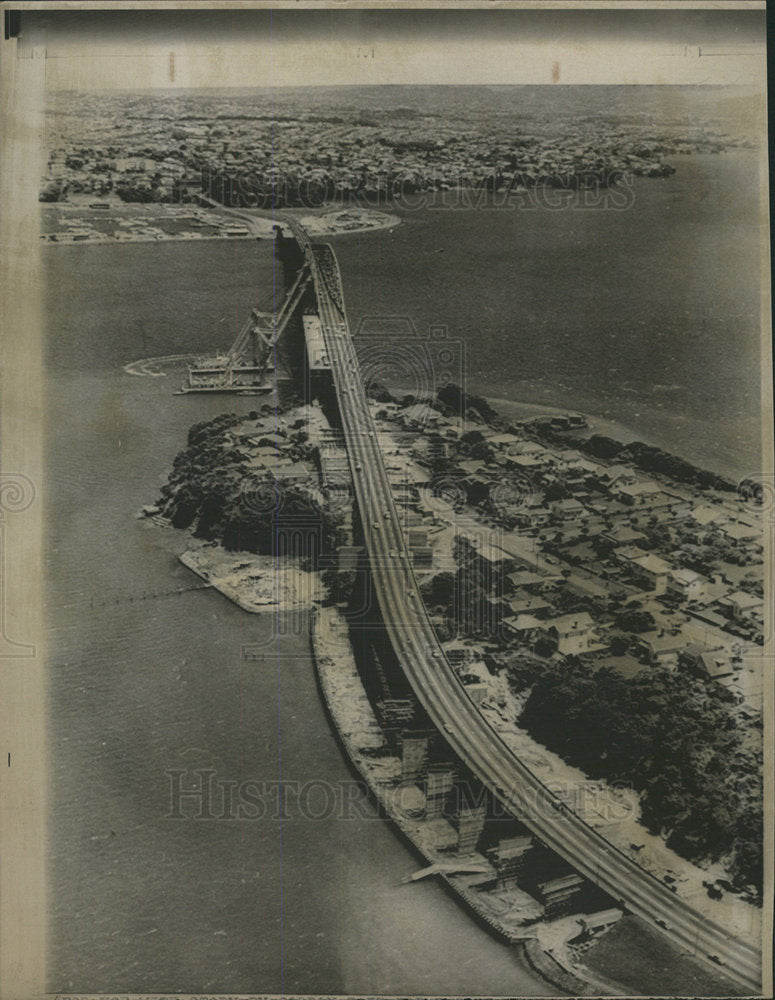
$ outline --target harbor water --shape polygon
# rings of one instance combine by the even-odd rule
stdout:
[[[354,779],[335,739],[317,688],[305,630],[275,639],[272,615],[248,615],[206,588],[176,560],[186,536],[135,517],[141,506],[153,502],[191,425],[224,411],[249,412],[256,399],[173,395],[175,377],[128,376],[122,366],[140,358],[226,349],[252,306],[278,280],[267,242],[208,242],[46,247],[46,552],[48,580],[50,847],[49,989],[72,992],[156,991],[549,996],[553,991],[430,881],[401,885],[418,861],[366,802],[345,816],[290,806],[284,818],[196,818],[196,797],[174,818],[174,780],[196,783],[195,771],[212,771],[217,782],[311,782],[338,789]],[[440,324],[465,343],[467,385],[474,392],[597,413],[697,462],[736,477],[760,467],[758,269],[750,235],[758,220],[755,155],[683,158],[675,177],[637,182],[633,207],[625,212],[410,210],[395,230],[336,237],[352,326],[363,316],[409,316],[420,332]]]

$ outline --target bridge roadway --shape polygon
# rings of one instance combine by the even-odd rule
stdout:
[[[569,862],[572,867],[667,937],[686,954],[711,963],[754,995],[762,991],[762,952],[753,942],[731,936],[728,930],[703,916],[572,812],[528,769],[483,718],[441,649],[418,589],[389,483],[345,315],[343,291],[333,248],[328,247],[338,289],[333,297],[307,233],[294,218],[274,216],[291,229],[309,264],[314,282],[322,328],[340,408],[345,439],[376,592],[388,637],[420,703],[456,754],[513,815],[519,818],[544,844]]]

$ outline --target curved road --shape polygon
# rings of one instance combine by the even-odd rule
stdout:
[[[725,928],[707,919],[572,812],[526,767],[482,717],[443,653],[421,599],[385,469],[344,312],[343,291],[333,248],[326,246],[332,272],[327,281],[306,231],[293,218],[274,216],[290,228],[304,252],[315,283],[319,314],[337,393],[352,475],[366,540],[375,587],[387,633],[419,701],[451,747],[498,799],[552,850],[567,860],[572,867],[665,935],[687,954],[715,964],[754,995],[762,992],[762,952],[752,942],[731,936]]]

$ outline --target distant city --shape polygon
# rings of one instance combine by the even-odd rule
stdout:
[[[648,116],[623,114],[543,116],[521,108],[515,97],[516,114],[491,113],[462,103],[452,110],[398,105],[389,112],[359,104],[350,91],[327,93],[327,103],[316,108],[291,95],[212,96],[171,94],[168,100],[140,95],[100,95],[58,94],[46,176],[41,180],[41,201],[58,201],[78,194],[114,195],[126,202],[186,203],[202,192],[233,204],[264,207],[313,206],[335,199],[359,197],[372,200],[466,186],[504,193],[540,185],[559,188],[608,187],[628,176],[666,176],[675,171],[665,158],[678,154],[711,153],[753,145],[752,138],[723,130],[717,123],[682,119],[655,124]]]

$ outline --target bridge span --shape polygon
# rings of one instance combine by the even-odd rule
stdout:
[[[565,859],[573,868],[672,941],[687,955],[715,964],[750,993],[762,992],[762,951],[754,942],[732,936],[724,927],[705,917],[567,808],[514,753],[484,719],[445,656],[422,600],[385,468],[345,313],[343,288],[333,247],[313,245],[305,229],[293,218],[277,214],[272,218],[290,229],[303,253],[313,280],[321,325],[341,414],[343,430],[375,588],[385,627],[400,665],[425,711],[452,749],[498,800],[550,849]]]

